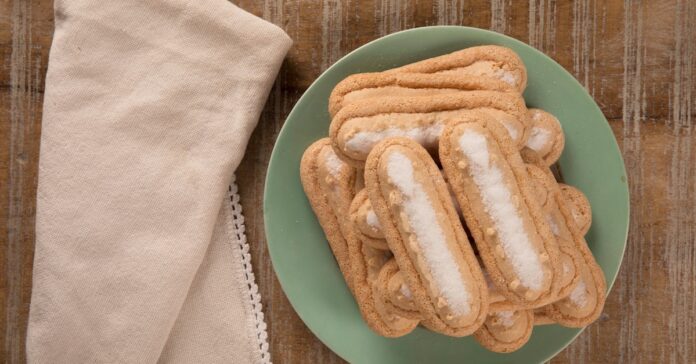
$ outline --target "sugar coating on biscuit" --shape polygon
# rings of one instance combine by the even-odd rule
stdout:
[[[516,86],[518,77],[510,72],[505,71],[501,69],[496,72],[496,73],[499,78],[503,81],[507,83],[512,86]]]
[[[559,236],[560,234],[560,229],[554,218],[550,215],[547,216],[547,221],[552,232],[555,236]]]
[[[515,140],[519,137],[519,133],[516,127],[512,125],[509,124],[511,123],[504,121],[500,121],[500,123],[504,126],[511,138],[511,139]]]
[[[520,137],[520,132],[517,120],[508,113],[504,111],[498,109],[486,107],[483,107],[479,109],[489,115],[500,124],[505,127],[511,139],[516,140]]]
[[[426,192],[415,179],[411,161],[402,153],[396,151],[389,154],[387,164],[387,174],[391,181],[404,196],[403,208],[411,228],[416,236],[418,246],[442,296],[447,300],[453,312],[463,315],[469,314],[470,309],[470,302],[468,288],[461,275],[457,264],[448,248],[444,232],[438,221],[437,214]]]
[[[551,136],[551,132],[545,128],[537,127],[533,127],[531,130],[530,135],[526,143],[527,147],[533,150],[538,151],[547,146],[550,141]]]
[[[514,312],[512,311],[500,311],[500,312],[493,313],[498,319],[501,325],[506,328],[509,328],[513,326],[515,322],[514,319]]]
[[[333,176],[338,176],[341,172],[343,168],[347,167],[347,164],[342,161],[335,153],[332,149],[327,149],[325,156],[325,162],[329,172]]]
[[[361,131],[352,136],[345,144],[346,149],[355,152],[368,153],[380,141],[389,137],[406,137],[415,141],[427,148],[436,146],[443,129],[444,125],[439,123],[407,129],[392,127],[379,131]]]
[[[538,109],[533,109],[532,112],[532,119],[536,121],[538,121],[542,119],[543,115],[543,113]]]
[[[500,62],[492,61],[478,61],[469,65],[436,72],[439,74],[454,74],[461,73],[459,74],[482,75],[497,78],[515,87],[519,81],[519,76],[509,71],[502,69]]]
[[[412,294],[409,288],[406,284],[401,284],[400,289],[399,289],[401,294],[408,299],[410,299],[412,298]]]
[[[573,218],[576,223],[580,223],[583,219],[583,215],[577,208],[573,207],[571,207],[571,214]]]
[[[502,171],[494,165],[489,163],[489,157],[487,141],[485,136],[473,130],[465,130],[459,139],[460,149],[471,162],[470,172],[475,183],[481,192],[482,198],[486,211],[490,216],[499,235],[499,239],[506,255],[510,259],[513,269],[523,285],[532,289],[540,289],[542,285],[544,274],[539,258],[527,233],[521,216],[513,203],[511,194],[505,183]]]
[[[573,290],[570,294],[569,297],[572,303],[579,307],[584,307],[588,303],[586,287],[586,284],[584,280],[580,280],[580,281]]]
[[[371,210],[367,212],[366,217],[366,222],[372,227],[377,230],[381,230],[382,229],[381,224],[374,211],[372,210]]]

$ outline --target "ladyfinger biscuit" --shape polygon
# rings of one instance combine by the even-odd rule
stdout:
[[[491,279],[502,295],[512,303],[527,308],[537,307],[555,299],[559,289],[561,269],[557,242],[548,225],[538,202],[529,176],[518,151],[503,128],[482,112],[446,125],[440,140],[440,158],[445,172],[459,202],[467,225],[473,236],[480,255]]]
[[[415,305],[411,292],[407,285],[405,276],[401,273],[395,260],[391,259],[380,270],[379,275],[375,284],[376,292],[376,296],[384,302],[385,306],[389,307],[390,310],[403,317],[420,320],[422,316]]]
[[[526,138],[529,123],[524,101],[518,94],[493,91],[460,91],[460,92],[428,97],[413,97],[369,99],[355,102],[341,109],[332,120],[330,128],[330,136],[335,152],[346,162],[361,169],[369,153],[378,142],[390,137],[406,137],[416,141],[430,151],[436,154],[439,137],[444,126],[450,121],[460,119],[475,110],[484,111],[505,127],[521,148]]]
[[[539,109],[529,109],[529,118],[531,122],[531,126],[528,138],[525,144],[523,154],[532,152],[538,155],[541,159],[541,164],[545,166],[549,166],[556,162],[562,153],[565,143],[565,138],[560,123],[556,117],[546,111]]]
[[[394,309],[383,300],[378,289],[379,275],[382,268],[392,257],[390,250],[375,249],[369,245],[356,234],[358,238],[349,240],[348,248],[351,264],[351,275],[353,280],[354,294],[364,320],[373,331],[382,336],[389,337],[397,337],[405,335],[412,331],[418,324],[419,321],[400,316],[398,311]],[[366,194],[362,189],[350,205],[349,214],[354,215],[360,206]],[[354,231],[358,229],[354,226]]]
[[[564,225],[569,232],[576,249],[584,260],[579,269],[579,281],[568,296],[546,307],[546,312],[549,317],[561,325],[569,327],[583,327],[595,321],[601,314],[606,298],[606,283],[604,274],[601,268],[597,263],[584,238],[583,234],[577,226],[575,220],[568,206],[574,206],[572,202],[568,201],[565,194],[554,180],[550,172],[547,172],[547,179],[552,187],[551,195],[556,197],[559,214],[559,225]]]
[[[338,158],[331,147],[329,138],[323,138],[312,144],[304,153],[301,161],[300,172],[301,181],[305,192],[323,230],[336,260],[349,288],[353,291],[350,260],[347,240],[357,239],[352,230],[352,226],[346,217],[353,198],[353,184],[356,177],[355,170]]]
[[[350,218],[355,228],[356,232],[364,243],[373,248],[384,250],[389,250],[389,248],[383,234],[380,222],[373,210],[367,195],[367,191],[364,189],[357,193],[351,206],[350,214]]]
[[[368,157],[365,169],[366,186],[373,208],[380,220],[385,237],[401,271],[405,276],[416,306],[423,316],[423,325],[434,331],[453,336],[465,336],[476,330],[485,320],[488,305],[487,290],[483,276],[451,200],[448,190],[436,164],[426,150],[416,142],[406,138],[389,138],[376,145]]]
[[[389,252],[363,249],[361,242],[354,233],[352,224],[344,216],[348,214],[353,196],[353,187],[355,176],[355,170],[337,158],[326,138],[316,142],[306,150],[301,163],[301,178],[305,191],[323,229],[348,286],[356,298],[359,308],[368,326],[381,335],[389,337],[402,336],[412,331],[417,325],[417,321],[404,319],[395,315],[373,298],[373,283],[381,267],[391,254]]]
[[[530,177],[535,187],[536,196],[548,223],[558,243],[559,251],[559,256],[562,267],[561,281],[558,296],[560,298],[568,296],[578,283],[580,279],[581,268],[584,264],[583,258],[577,249],[572,235],[566,225],[565,220],[560,211],[558,204],[561,202],[559,198],[560,190],[552,174],[547,167],[545,171],[541,167],[534,165],[527,165],[527,169]]]
[[[584,236],[588,232],[592,222],[592,218],[591,207],[587,198],[580,190],[572,186],[564,184],[559,184],[561,190],[569,204],[567,205],[568,209],[571,214],[580,233]]]
[[[468,48],[448,54],[428,59],[394,69],[387,72],[439,74],[444,75],[461,75],[459,74],[486,76],[497,78],[515,87],[521,94],[524,90],[527,82],[527,74],[526,69],[522,61],[516,53],[510,49],[502,46],[488,45]]]
[[[431,96],[450,93],[459,91],[484,90],[507,92],[518,92],[512,86],[496,78],[471,75],[450,75],[407,73],[381,72],[377,73],[369,73],[355,74],[347,77],[336,85],[329,98],[329,112],[332,117],[344,106],[359,100],[386,97]]]
[[[559,294],[562,299],[546,307],[545,312],[550,319],[564,326],[575,327],[582,327],[594,321],[600,314],[604,304],[606,293],[606,286],[603,272],[594,259],[577,225],[577,221],[571,210],[576,205],[567,199],[567,195],[556,181],[551,170],[529,165],[528,172],[546,191],[545,210],[549,215],[549,223],[561,246],[561,251],[575,250],[576,254],[575,267],[577,284]],[[583,195],[578,190],[574,190],[582,199]]]
[[[503,311],[491,313],[481,328],[474,333],[475,340],[482,346],[489,350],[500,353],[509,353],[517,350],[527,343],[531,335],[535,321],[535,317],[532,310],[520,310],[516,311]]]

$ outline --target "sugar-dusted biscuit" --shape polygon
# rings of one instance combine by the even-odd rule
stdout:
[[[586,235],[591,225],[592,219],[591,207],[587,198],[580,190],[572,186],[564,184],[559,184],[562,192],[569,203],[567,206],[581,234]]]
[[[389,250],[389,248],[383,234],[380,221],[374,211],[368,198],[367,191],[364,189],[357,193],[351,206],[350,218],[355,228],[356,232],[364,243],[375,249]]]
[[[527,83],[527,73],[524,64],[517,54],[509,48],[493,45],[487,45],[467,48],[448,54],[428,59],[391,70],[387,72],[398,72],[421,73],[445,75],[470,75],[487,76],[497,78],[515,87],[520,93],[524,91]]]
[[[375,285],[376,291],[376,296],[383,301],[385,306],[389,307],[390,310],[403,317],[420,320],[422,316],[418,310],[413,300],[412,294],[406,282],[405,276],[401,273],[395,260],[391,258],[381,269]]]
[[[556,181],[548,168],[530,164],[526,167],[532,182],[535,186],[537,200],[540,204],[544,215],[558,243],[559,251],[559,256],[562,266],[562,271],[560,287],[558,293],[559,298],[568,296],[579,282],[581,269],[584,264],[583,258],[577,248],[572,235],[567,226],[558,206],[561,201],[557,195],[561,193]]]
[[[575,206],[572,202],[567,199],[566,195],[555,181],[550,171],[546,172],[550,197],[553,196],[557,202],[558,217],[557,222],[559,228],[568,232],[576,249],[582,258],[581,265],[578,270],[579,274],[579,281],[566,297],[561,299],[546,307],[546,314],[554,321],[564,326],[571,327],[583,327],[595,321],[600,315],[606,299],[606,283],[604,274],[601,268],[597,263],[584,238],[569,207]]]
[[[417,322],[404,319],[389,313],[386,308],[375,302],[372,287],[381,267],[390,256],[389,252],[365,248],[356,234],[348,216],[353,198],[354,190],[355,170],[340,160],[334,153],[326,137],[311,145],[305,152],[302,159],[300,175],[305,192],[325,234],[347,284],[355,297],[362,315],[369,327],[382,336],[395,337],[407,334],[416,327]]]
[[[526,139],[529,121],[524,100],[515,93],[491,91],[460,91],[460,92],[427,97],[410,97],[369,99],[355,102],[341,109],[332,120],[330,127],[330,137],[335,151],[343,160],[361,169],[369,153],[376,144],[389,137],[406,137],[416,141],[435,155],[439,137],[444,127],[448,122],[461,119],[475,110],[484,112],[503,125],[518,143],[520,149]]]
[[[323,230],[340,269],[346,280],[347,285],[353,290],[351,271],[351,264],[349,256],[347,238],[356,239],[352,226],[346,217],[354,196],[353,185],[356,177],[355,170],[335,155],[328,138],[322,138],[306,149],[301,160],[300,175],[303,188]]]
[[[575,268],[577,284],[558,295],[561,299],[545,307],[544,313],[552,320],[561,325],[571,327],[584,327],[598,318],[603,308],[606,297],[606,284],[603,272],[596,262],[583,237],[585,232],[580,229],[589,224],[582,214],[574,213],[573,209],[580,205],[582,209],[589,209],[589,204],[583,194],[578,190],[572,187],[558,184],[550,170],[529,165],[528,172],[546,191],[545,210],[549,215],[549,223],[561,246],[563,251],[576,250]],[[577,202],[569,200],[568,196],[572,196]]]
[[[473,75],[448,75],[409,73],[380,72],[376,73],[367,73],[355,74],[347,77],[336,85],[329,98],[329,112],[332,117],[343,107],[360,100],[384,97],[431,96],[461,91],[484,90],[507,92],[518,92],[512,86],[496,78]]]
[[[502,311],[490,313],[484,324],[474,334],[475,340],[482,346],[489,350],[500,353],[509,353],[517,350],[527,343],[531,335],[535,321],[535,317],[532,310],[519,310],[515,311]]]
[[[444,170],[459,202],[467,225],[473,236],[477,247],[491,280],[503,296],[512,303],[527,308],[537,307],[555,299],[560,285],[561,267],[557,242],[546,221],[524,164],[518,151],[503,128],[482,112],[446,125],[440,140],[440,159]]]
[[[527,153],[534,153],[540,157],[540,165],[549,166],[556,162],[560,156],[565,145],[565,137],[560,123],[556,117],[546,111],[539,109],[529,109],[528,113],[531,124],[530,130],[522,152],[523,156]]]
[[[385,237],[401,271],[405,276],[415,304],[423,316],[422,324],[431,330],[452,336],[465,336],[476,330],[485,320],[488,305],[487,288],[481,271],[454,207],[441,173],[432,158],[422,146],[408,138],[389,138],[378,144],[369,155],[365,167],[365,182],[373,208],[380,220]]]

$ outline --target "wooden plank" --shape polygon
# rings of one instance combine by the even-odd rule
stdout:
[[[3,182],[0,186],[0,234],[2,241],[0,257],[1,306],[0,315],[3,358],[10,363],[19,363],[25,360],[24,342],[30,297],[33,254],[35,203],[43,84],[52,30],[52,11],[44,3],[19,1],[5,1],[0,4],[0,14],[7,14],[0,18],[0,39],[3,70],[0,80],[0,141],[0,178]]]
[[[273,360],[279,363],[339,363],[343,361],[321,344],[298,318],[278,284],[265,243],[262,207],[263,182],[273,145],[286,116],[306,88],[325,69],[348,52],[369,41],[398,30],[436,24],[463,25],[494,29],[530,43],[558,61],[586,87],[609,119],[625,158],[632,197],[631,227],[627,252],[616,286],[609,297],[604,316],[552,361],[556,363],[613,362],[696,362],[696,247],[696,180],[693,124],[696,101],[696,42],[696,2],[688,0],[624,1],[577,0],[572,2],[556,0],[436,0],[414,1],[388,0],[236,0],[237,5],[282,27],[295,40],[276,82],[237,175],[254,265],[265,311]],[[3,356],[8,363],[24,362],[24,340],[30,292],[35,195],[43,84],[53,24],[51,0],[8,0],[0,2],[0,54],[3,70],[0,74],[0,207],[0,321]]]

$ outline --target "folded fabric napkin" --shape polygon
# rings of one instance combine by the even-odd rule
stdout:
[[[33,289],[27,340],[27,355],[30,363],[250,363],[269,362],[263,317],[251,270],[238,198],[231,181],[274,79],[291,42],[282,30],[222,0],[175,0],[143,1],[55,0],[55,30],[46,80],[38,186]]]

